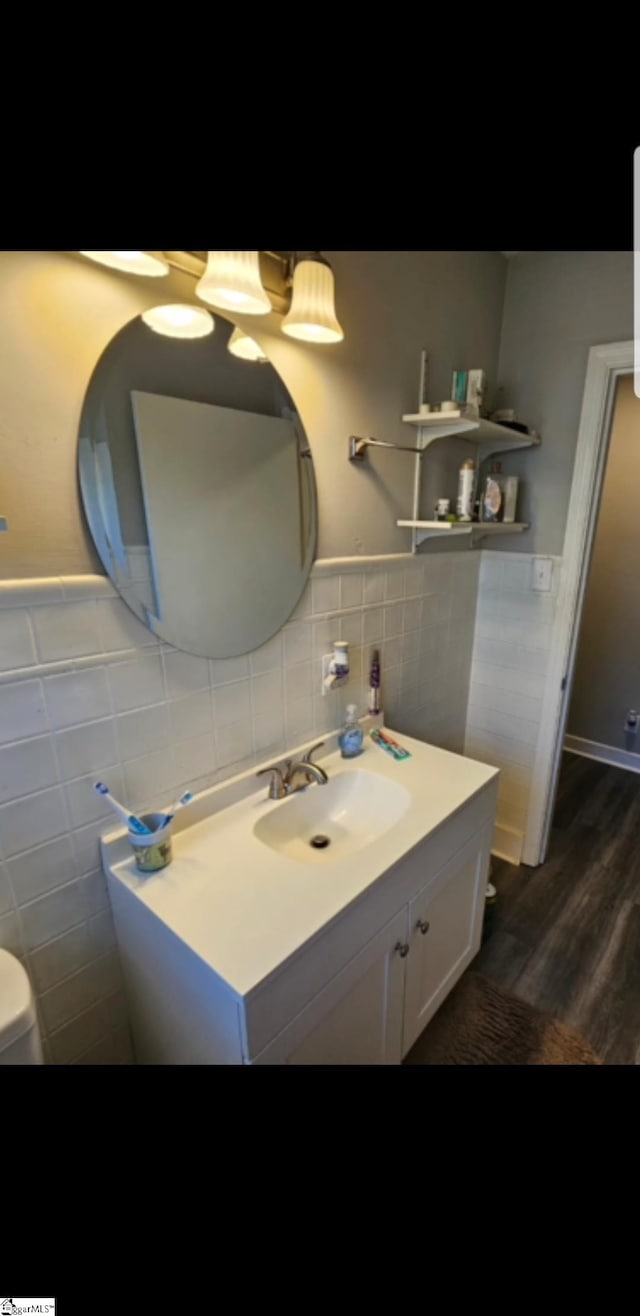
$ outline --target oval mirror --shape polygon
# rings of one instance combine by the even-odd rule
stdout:
[[[116,335],[96,365],[84,402],[79,432],[79,475],[86,517],[103,567],[133,612],[158,637],[185,652],[218,659],[236,656],[258,648],[280,629],[292,613],[304,589],[315,554],[317,523],[316,488],[309,445],[294,402],[271,363],[241,359],[228,350],[234,326],[216,312],[214,332],[205,338],[186,340],[157,334],[138,317]]]

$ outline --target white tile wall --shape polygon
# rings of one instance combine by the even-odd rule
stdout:
[[[483,551],[481,557],[465,748],[466,754],[501,768],[496,837],[496,850],[519,858],[527,822],[530,789],[536,751],[562,559],[553,558],[552,591],[542,594],[530,590],[532,555]]]
[[[0,942],[22,957],[34,983],[46,1053],[53,1062],[117,1063],[131,1059],[126,1010],[105,882],[100,867],[98,837],[112,822],[112,815],[92,787],[99,777],[136,810],[161,806],[187,787],[197,791],[340,725],[347,701],[366,707],[368,667],[372,645],[380,646],[383,666],[383,704],[389,725],[447,747],[462,750],[472,648],[479,554],[462,552],[389,564],[388,558],[336,573],[317,568],[290,624],[253,654],[234,660],[209,661],[172,650],[145,630],[102,577],[30,582],[0,589]],[[336,637],[350,640],[352,679],[345,689],[321,696],[320,661]],[[529,701],[536,698],[535,672],[524,691]],[[502,713],[517,723],[523,711],[515,706]]]
[[[62,608],[58,605],[34,607],[30,612],[39,659],[44,662],[98,653],[102,647],[98,631],[99,609],[96,600],[88,600],[84,602],[68,603]],[[108,601],[106,607],[112,606],[112,601]],[[105,607],[104,601],[99,607]]]
[[[42,684],[39,680],[31,680],[15,685],[0,686],[0,745],[27,736],[35,736],[48,730],[48,726]]]
[[[0,670],[5,671],[26,666],[36,661],[35,645],[28,611],[18,608],[10,610],[3,620],[2,644],[0,646]]]

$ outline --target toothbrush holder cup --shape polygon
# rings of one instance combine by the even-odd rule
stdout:
[[[172,839],[171,835],[172,823],[162,827],[160,825],[165,817],[164,813],[141,814],[141,819],[154,834],[150,836],[139,835],[129,830],[128,835],[137,868],[141,873],[150,873],[159,871],[168,866],[172,860]]]

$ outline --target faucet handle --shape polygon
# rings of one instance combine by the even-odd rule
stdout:
[[[283,799],[287,793],[284,776],[281,768],[276,765],[272,765],[259,770],[255,775],[259,777],[267,773],[272,773],[268,791],[268,798],[275,800]]]
[[[317,750],[324,746],[325,742],[321,741],[312,746],[303,756],[301,762],[306,763],[312,763],[312,756],[315,752]]]

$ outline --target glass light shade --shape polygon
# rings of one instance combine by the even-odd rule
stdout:
[[[322,262],[313,260],[302,260],[295,266],[291,307],[282,324],[283,333],[300,340],[322,344],[340,342],[344,337],[344,333],[337,319],[335,311],[335,283],[332,269]]]
[[[238,328],[235,328],[229,340],[228,347],[229,352],[240,359],[248,361],[264,363],[268,360],[262,349],[257,342],[242,330]]]
[[[156,277],[167,275],[169,271],[169,264],[159,252],[130,251],[80,251],[81,254],[99,263],[114,269],[133,274]]]
[[[202,300],[215,307],[250,315],[268,314],[272,309],[271,303],[262,283],[259,265],[259,252],[243,251],[208,251],[207,270],[196,286],[196,293]]]
[[[152,308],[142,313],[142,321],[156,333],[166,336],[183,339],[196,339],[205,337],[211,334],[215,327],[213,317],[206,309],[186,304],[169,304]]]

